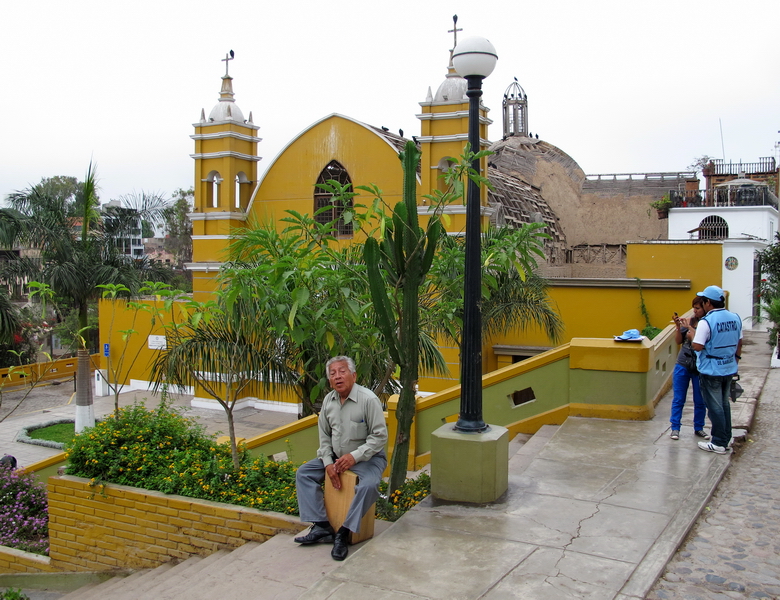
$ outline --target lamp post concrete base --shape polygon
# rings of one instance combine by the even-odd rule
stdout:
[[[486,503],[496,501],[508,489],[508,447],[509,437],[507,429],[493,424],[484,433],[464,433],[453,430],[454,424],[446,424],[433,432],[431,446],[431,491],[435,498],[448,501],[474,503]]]

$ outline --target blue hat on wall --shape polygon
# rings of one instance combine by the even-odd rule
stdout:
[[[697,293],[697,296],[704,297],[714,301],[725,301],[725,293],[720,287],[712,285],[714,286],[709,286],[703,291]]]
[[[624,340],[638,340],[642,338],[641,333],[636,329],[631,329],[626,331],[620,336],[615,336],[615,339]]]

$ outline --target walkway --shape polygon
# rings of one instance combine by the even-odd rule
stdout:
[[[685,599],[698,600],[718,600],[726,598],[780,598],[780,370],[772,370],[767,378],[756,414],[756,424],[751,430],[747,441],[736,455],[728,472],[704,510],[686,541],[666,568],[662,577],[647,598],[651,600]]]

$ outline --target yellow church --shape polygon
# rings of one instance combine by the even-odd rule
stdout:
[[[330,204],[330,196],[315,185],[330,180],[357,185],[376,184],[390,205],[401,198],[402,172],[398,154],[408,140],[402,135],[335,113],[320,118],[290,141],[259,176],[258,125],[236,103],[228,57],[217,104],[194,124],[194,160],[193,261],[185,266],[193,273],[193,298],[201,302],[212,297],[231,234],[252,224],[278,224],[288,210],[309,214]],[[553,273],[563,263],[567,245],[565,227],[568,217],[573,232],[590,208],[581,205],[584,172],[564,151],[528,133],[528,99],[518,81],[510,82],[502,101],[502,136],[494,145],[488,138],[489,108],[480,105],[480,146],[495,153],[482,161],[482,172],[488,174],[493,189],[482,189],[482,225],[543,222],[550,237],[546,243],[547,267]],[[564,342],[577,338],[611,338],[627,329],[645,326],[638,306],[644,301],[654,325],[664,328],[674,310],[684,314],[694,293],[710,284],[721,284],[720,246],[716,243],[695,245],[630,246],[618,277],[557,277],[549,290],[565,325]],[[423,217],[429,209],[423,198],[443,184],[441,176],[462,153],[468,137],[468,103],[465,80],[454,71],[450,56],[443,82],[419,104],[420,134],[412,137],[423,153],[418,175],[418,211]],[[488,341],[483,348],[483,369],[487,373],[552,349],[543,332],[532,329]],[[140,355],[137,364],[121,383],[132,388],[148,388],[150,359],[160,346],[140,339]],[[442,348],[452,369],[450,378],[421,378],[420,392],[437,393],[458,383],[457,348]],[[447,206],[449,233],[461,234],[465,224],[465,204]],[[296,412],[298,407],[276,399],[256,399],[254,406]],[[339,234],[345,241],[353,238],[351,224],[343,223]],[[108,311],[101,309],[101,337],[107,331]],[[114,326],[110,339],[100,339],[118,348],[116,331],[123,328]]]

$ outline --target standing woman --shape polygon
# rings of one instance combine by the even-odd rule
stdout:
[[[698,372],[696,366],[696,356],[691,345],[696,332],[697,323],[705,314],[702,297],[696,295],[692,302],[694,315],[690,320],[678,317],[675,312],[674,321],[677,329],[676,336],[676,344],[682,344],[673,373],[673,397],[670,420],[671,426],[670,438],[678,441],[680,432],[682,413],[690,381],[693,389],[694,417],[693,421],[695,436],[710,439],[704,430],[706,407],[700,391]]]

